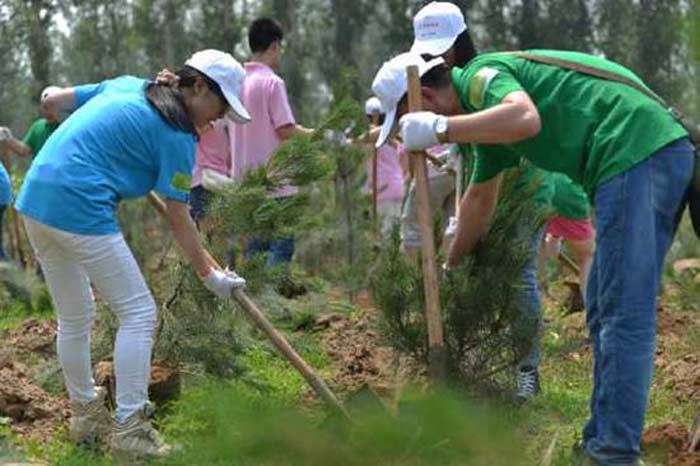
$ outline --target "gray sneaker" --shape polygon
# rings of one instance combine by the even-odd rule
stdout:
[[[537,368],[529,366],[518,369],[516,384],[517,384],[516,397],[517,401],[524,402],[530,400],[540,392],[539,375]]]
[[[152,425],[144,407],[122,423],[115,422],[110,445],[116,463],[128,465],[137,464],[141,461],[150,458],[161,458],[170,454],[172,447],[166,443],[161,435]]]
[[[105,401],[107,390],[103,387],[96,387],[96,398],[90,402],[84,403],[71,401],[72,415],[69,422],[69,436],[74,443],[81,446],[96,447],[103,439],[107,438],[111,424],[110,415],[105,405]]]

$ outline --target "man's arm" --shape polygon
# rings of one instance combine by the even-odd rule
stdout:
[[[448,255],[448,267],[454,267],[460,264],[464,257],[472,253],[479,240],[488,233],[490,225],[497,203],[503,175],[502,173],[484,182],[470,185],[461,201],[457,230]]]
[[[506,95],[499,104],[482,111],[469,114],[460,114],[449,117],[430,112],[417,112],[405,114],[400,120],[401,136],[407,149],[414,151],[424,150],[440,143],[512,144],[535,137],[541,131],[541,120],[536,106],[525,91],[515,91]],[[437,134],[444,120],[447,124],[447,134]]]
[[[32,149],[26,144],[21,141],[14,138],[10,138],[4,141],[7,148],[11,151],[19,155],[26,157],[32,157],[33,153]]]
[[[539,112],[527,93],[523,91],[515,91],[506,95],[501,103],[485,110],[470,114],[450,117],[448,121],[448,142],[459,143],[504,144],[516,143],[536,136],[541,131],[541,122]]]

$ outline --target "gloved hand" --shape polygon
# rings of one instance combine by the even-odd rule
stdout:
[[[202,279],[204,286],[220,298],[225,299],[230,297],[232,290],[244,287],[246,283],[244,279],[232,271],[226,270],[223,271],[212,269],[209,274]]]
[[[202,170],[202,186],[206,189],[214,192],[223,190],[232,183],[234,183],[232,179],[212,169],[206,168]]]
[[[436,126],[439,121],[448,119],[446,116],[436,114],[432,112],[415,112],[406,114],[401,118],[399,123],[401,136],[405,149],[409,151],[421,151],[440,144],[436,132]]]
[[[8,139],[12,139],[13,135],[10,129],[6,127],[0,127],[0,142],[3,142]]]
[[[457,217],[451,216],[449,219],[449,221],[444,233],[445,240],[448,245],[452,243],[456,233],[458,224]]]

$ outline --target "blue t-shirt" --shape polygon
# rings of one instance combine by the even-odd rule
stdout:
[[[118,203],[123,199],[141,197],[153,189],[168,198],[187,203],[195,154],[195,139],[193,135],[176,129],[168,124],[146,99],[144,91],[147,80],[125,76],[100,83],[75,87],[77,109],[50,137],[33,162],[16,201],[17,210],[36,221],[68,232],[85,235],[100,235],[113,234],[119,231],[115,213]]]
[[[0,206],[5,206],[9,205],[12,201],[12,187],[10,178],[5,168],[1,162],[0,165]]]

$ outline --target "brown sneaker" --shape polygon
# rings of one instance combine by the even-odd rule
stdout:
[[[96,387],[96,391],[97,395],[95,399],[87,403],[71,402],[72,410],[72,414],[69,424],[69,435],[71,439],[75,444],[84,446],[93,447],[97,446],[108,435],[111,423],[110,416],[105,404],[105,399],[107,391],[104,387]]]
[[[115,461],[119,464],[139,464],[139,461],[149,458],[161,458],[166,456],[171,452],[172,447],[166,443],[161,435],[150,423],[144,409],[142,409],[121,423],[115,422],[112,436],[110,444]]]

